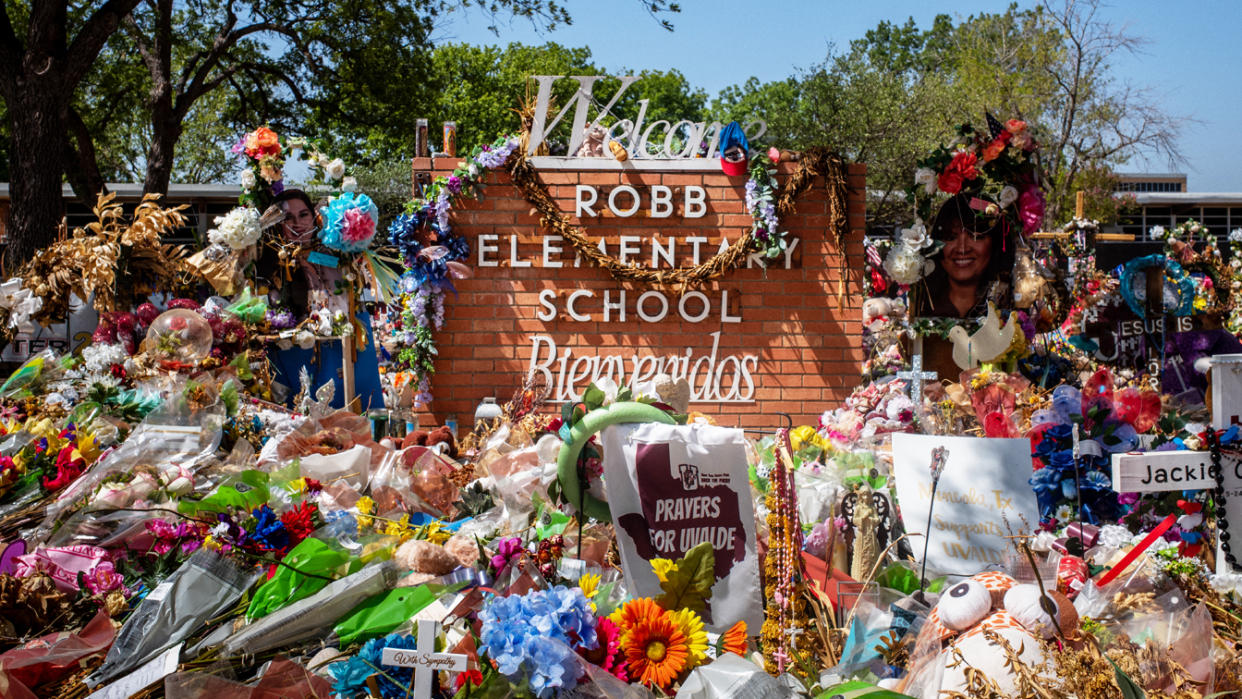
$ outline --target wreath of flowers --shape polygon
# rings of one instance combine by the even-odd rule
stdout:
[[[1178,306],[1172,313],[1178,316],[1185,316],[1193,314],[1195,294],[1195,283],[1181,265],[1176,261],[1159,254],[1155,254],[1133,259],[1120,266],[1118,274],[1120,294],[1132,311],[1141,318],[1146,318],[1146,310],[1137,298],[1134,289],[1135,277],[1150,268],[1163,266],[1166,284],[1171,284],[1178,297]]]
[[[913,184],[907,191],[915,203],[916,216],[923,221],[931,220],[937,199],[942,195],[955,196],[961,194],[971,196],[980,215],[1005,218],[1013,229],[1029,234],[1038,230],[1042,221],[1045,205],[1044,195],[1039,185],[1036,166],[1032,155],[1038,147],[1025,121],[1012,119],[1003,124],[987,114],[988,130],[979,130],[967,123],[959,127],[958,136],[952,143],[940,147],[918,164]]]

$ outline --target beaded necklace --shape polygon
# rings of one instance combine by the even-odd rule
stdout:
[[[1210,473],[1215,483],[1214,492],[1214,505],[1216,514],[1217,536],[1221,550],[1229,566],[1234,570],[1240,568],[1235,555],[1231,550],[1226,511],[1226,498],[1224,488],[1222,463],[1222,452],[1218,433],[1213,429],[1208,429],[1206,435],[1210,453],[1211,464]]]

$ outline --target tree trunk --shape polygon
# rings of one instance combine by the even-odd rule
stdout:
[[[5,258],[6,267],[10,271],[55,240],[64,212],[62,192],[63,151],[66,135],[66,118],[69,96],[60,84],[60,77],[49,70],[46,74],[20,81],[8,106],[11,132],[11,227]]]
[[[98,195],[106,191],[106,185],[98,167],[96,152],[90,133],[77,111],[71,108],[67,111],[66,120],[69,131],[66,135],[64,150],[64,161],[67,179],[80,203],[88,207],[96,205]]]
[[[175,146],[180,137],[182,130],[181,117],[172,109],[162,109],[157,106],[152,116],[153,136],[147,158],[147,168],[144,184],[144,194],[153,193],[167,195],[173,166]]]

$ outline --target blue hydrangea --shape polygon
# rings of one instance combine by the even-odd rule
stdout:
[[[482,652],[497,663],[498,671],[512,681],[521,682],[524,677],[538,697],[553,697],[560,688],[574,686],[583,672],[574,650],[578,648],[593,649],[597,647],[596,619],[580,589],[558,586],[550,589],[533,591],[525,595],[494,598],[480,610]]]

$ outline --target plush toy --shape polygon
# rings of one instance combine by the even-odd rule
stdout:
[[[1056,590],[1046,593],[1055,615],[1046,611],[1038,585],[1019,584],[1011,577],[1001,572],[985,572],[953,585],[944,592],[924,623],[911,663],[911,670],[902,683],[903,690],[930,699],[949,693],[966,692],[970,672],[978,671],[997,684],[1002,693],[1015,696],[1019,694],[1019,680],[999,639],[1004,641],[1023,664],[1037,671],[1047,666],[1039,639],[1058,637],[1070,640],[1078,638],[1079,620],[1073,604]]]
[[[584,139],[577,153],[577,157],[602,157],[605,155],[604,148],[604,142],[607,135],[606,131],[601,125],[595,124],[584,127]]]
[[[450,458],[456,459],[458,455],[457,443],[451,432],[447,426],[443,426],[429,432],[421,430],[412,431],[407,434],[402,443],[402,448],[408,448],[416,445],[430,448],[440,444],[446,445],[442,448],[442,454]]]

